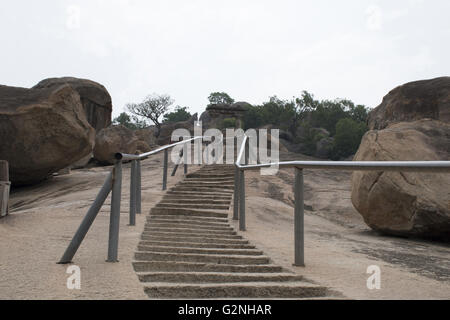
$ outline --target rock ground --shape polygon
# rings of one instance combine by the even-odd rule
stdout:
[[[293,197],[292,190],[293,170],[281,170],[277,176],[260,176],[258,172],[247,172],[247,231],[241,234],[274,262],[322,285],[338,291],[352,299],[450,299],[450,247],[447,243],[432,242],[380,236],[369,229],[351,205],[350,196],[350,173],[305,171],[306,195],[306,268],[293,268]],[[66,266],[56,264],[103,182],[109,167],[72,171],[71,175],[58,177],[41,185],[15,191],[12,196],[10,217],[0,220],[0,299],[143,299],[147,298],[132,265],[134,254],[146,221],[146,213],[163,198],[161,172],[162,154],[143,163],[143,214],[137,216],[137,227],[127,227],[128,213],[129,165],[125,165],[119,252],[120,264],[105,264],[109,221],[108,206],[104,207],[74,259],[75,264],[82,268],[82,291],[71,291],[66,288]],[[369,291],[366,286],[368,265],[379,265],[382,271],[381,290]],[[184,178],[180,171],[175,178],[169,178],[169,189]],[[288,155],[298,160],[300,155]]]

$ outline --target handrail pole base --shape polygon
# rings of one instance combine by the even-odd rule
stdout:
[[[235,170],[234,187],[234,194],[233,198],[234,202],[233,211],[233,220],[237,221],[238,219],[239,221],[239,191],[240,179],[239,174],[240,176],[240,171],[238,167],[236,166]]]
[[[246,224],[245,213],[246,215],[245,208],[245,179],[245,172],[240,170],[239,177],[240,184],[239,189],[239,204],[240,202],[239,211],[239,230],[242,231],[246,231]]]
[[[138,160],[136,161],[137,165],[137,177],[136,190],[137,188],[136,195],[136,213],[138,214],[142,214],[142,185],[141,166],[141,160]]]
[[[133,160],[131,163],[130,185],[130,207],[129,226],[135,226],[136,224],[136,214],[137,186],[137,161]]]
[[[108,197],[111,191],[112,187],[112,177],[113,175],[111,171],[108,176],[105,182],[93,203],[87,213],[70,243],[58,264],[67,264],[72,263],[72,260],[93,223],[99,212],[104,203]]]
[[[294,266],[299,267],[305,267],[304,254],[304,178],[303,169],[295,168],[295,214],[294,218],[295,220],[294,229],[295,251],[295,261]]]
[[[109,231],[108,254],[108,259],[105,261],[113,263],[118,262],[118,249],[119,237],[120,219],[121,199],[122,177],[122,161],[120,160],[116,162],[114,169],[113,178],[112,197],[111,202],[110,225]]]
[[[167,190],[167,184],[168,166],[168,149],[164,150],[164,161],[163,178],[163,185],[162,190],[165,191]]]

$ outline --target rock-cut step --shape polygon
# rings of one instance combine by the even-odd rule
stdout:
[[[164,246],[150,245],[145,242],[141,242],[138,247],[138,250],[143,252],[146,251],[159,252],[191,254],[218,254],[223,255],[227,254],[234,255],[246,255],[259,256],[263,255],[263,252],[255,249],[238,249],[206,248],[197,248],[177,246],[170,247],[168,246]]]
[[[151,211],[151,215],[156,216],[167,216],[174,215],[179,216],[181,215],[193,217],[209,217],[226,218],[228,217],[228,213],[224,212],[210,211],[206,211],[190,209],[169,208],[163,207],[154,207]]]
[[[237,235],[236,231],[230,230],[207,230],[203,229],[185,228],[162,227],[152,226],[145,226],[144,232],[149,234],[153,233],[175,233],[179,235],[189,234],[189,236],[193,235],[202,236],[208,236],[212,235],[221,237],[224,236],[233,236]]]
[[[303,277],[298,275],[287,273],[233,273],[219,272],[215,273],[209,272],[143,272],[137,274],[141,282],[157,282],[186,283],[222,283],[245,282],[281,282],[303,281]]]
[[[234,186],[234,166],[206,166],[195,173],[189,174],[185,180],[167,192],[162,201],[153,208],[149,215],[136,252],[133,266],[150,299],[178,299],[263,298],[274,299],[278,298],[311,299],[330,297],[331,291],[324,287],[308,282],[302,277],[273,264],[271,260],[235,230],[229,222],[229,218]]]
[[[135,253],[135,259],[138,261],[168,261],[191,262],[200,262],[220,264],[251,265],[255,265],[270,264],[270,259],[266,256],[257,256],[235,255],[231,255],[227,254],[223,255],[215,254],[186,254],[165,252],[145,251],[139,251]]]
[[[207,204],[201,203],[197,204],[193,203],[174,203],[167,201],[162,202],[158,203],[156,207],[174,208],[187,209],[203,209],[207,210],[211,209],[222,210],[229,210],[230,206],[228,203],[228,205],[222,204]]]
[[[185,298],[194,299],[227,298],[239,298],[243,297],[248,298],[311,298],[322,297],[328,294],[328,288],[309,283],[299,281],[297,282],[290,282],[274,283],[264,282],[232,283],[227,283],[187,284],[179,283],[157,282],[149,284],[144,284],[144,290],[150,298],[159,299],[181,299]]]
[[[134,261],[133,265],[135,272],[215,272],[238,273],[278,273],[283,272],[283,268],[277,265],[265,264],[267,265],[230,265],[209,263],[191,262],[167,261]]]
[[[187,242],[165,241],[160,241],[152,240],[154,241],[141,240],[140,244],[152,246],[156,246],[179,247],[198,248],[224,249],[255,249],[255,246],[247,244],[236,244],[214,243],[203,243]]]
[[[147,241],[170,241],[181,242],[202,243],[209,244],[213,243],[230,244],[249,244],[248,240],[243,239],[238,236],[235,238],[224,238],[204,236],[182,236],[171,234],[166,234],[160,235],[162,234],[148,233],[143,233],[140,239]]]

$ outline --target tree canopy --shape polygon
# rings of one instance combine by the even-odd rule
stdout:
[[[232,104],[236,101],[234,99],[230,97],[227,93],[223,92],[212,92],[208,98],[210,104]]]
[[[189,108],[185,107],[177,106],[175,110],[172,112],[168,113],[164,115],[163,123],[171,123],[185,121],[189,120],[192,116],[192,115],[187,109]]]
[[[161,124],[159,119],[168,111],[170,106],[175,102],[169,95],[165,94],[160,95],[158,94],[154,94],[146,97],[143,102],[137,104],[133,103],[127,105],[128,111],[138,117],[151,120],[155,124],[157,128],[157,137],[159,135]]]

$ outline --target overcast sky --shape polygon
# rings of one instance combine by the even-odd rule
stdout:
[[[202,1],[104,0],[16,0],[12,1],[0,0],[0,84],[29,87],[48,77],[72,76],[90,79],[104,84],[112,95],[115,116],[119,114],[127,102],[139,102],[150,93],[168,93],[176,100],[176,104],[189,107],[194,113],[204,111],[210,91],[225,91],[237,100],[258,104],[274,95],[287,99],[300,94],[302,90],[308,90],[321,99],[347,98],[370,107],[376,107],[387,92],[398,85],[415,80],[450,75],[450,0],[371,0],[257,1],[241,0]]]

